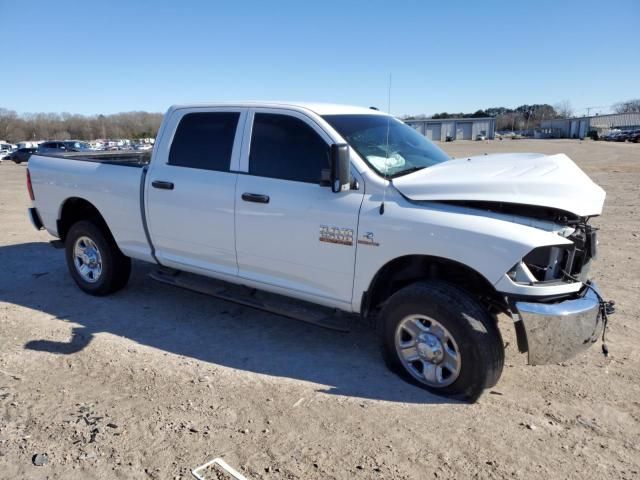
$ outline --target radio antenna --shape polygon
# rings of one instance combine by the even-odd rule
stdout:
[[[389,142],[391,111],[391,93],[392,79],[392,75],[390,72],[389,76],[388,93],[388,107],[387,111],[388,115],[387,122],[386,138],[385,157],[385,167],[384,178],[388,183],[392,183],[388,176]],[[384,214],[385,207],[385,203],[387,187],[387,183],[385,183],[383,191],[383,198],[379,210],[380,215]]]

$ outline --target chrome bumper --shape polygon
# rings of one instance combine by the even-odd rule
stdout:
[[[591,288],[587,288],[582,297],[553,304],[549,304],[526,302],[516,302],[516,309],[524,328],[528,349],[528,364],[537,365],[562,362],[574,356],[595,343],[602,333],[603,323],[600,313],[600,305],[598,297]],[[595,288],[595,284],[590,285]]]

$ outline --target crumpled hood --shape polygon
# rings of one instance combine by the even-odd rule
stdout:
[[[554,208],[569,212],[579,216],[591,216],[598,215],[602,212],[605,196],[604,190],[593,182],[572,160],[563,154],[548,155],[531,153],[515,153],[513,154],[493,154],[452,160],[394,179],[393,184],[403,195],[413,200],[440,201],[477,201],[532,205]]]

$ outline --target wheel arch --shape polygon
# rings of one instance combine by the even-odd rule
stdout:
[[[83,220],[92,220],[108,234],[112,238],[114,238],[104,218],[97,208],[92,203],[85,199],[80,197],[70,197],[65,200],[61,206],[57,222],[57,232],[60,239],[64,241],[72,225],[77,222]]]
[[[474,269],[457,261],[442,257],[426,255],[405,255],[391,260],[381,267],[374,276],[367,290],[363,295],[361,303],[361,315],[366,316],[371,312],[380,308],[389,297],[402,288],[417,281],[428,279],[434,279],[446,281],[466,290],[477,298],[494,313],[506,312],[509,308],[504,299],[495,289],[489,280]]]

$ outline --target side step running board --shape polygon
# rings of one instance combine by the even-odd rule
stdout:
[[[334,310],[291,298],[217,280],[202,276],[169,269],[160,269],[148,275],[153,279],[160,282],[246,306],[336,331],[345,332],[350,331],[347,327],[348,315]]]

